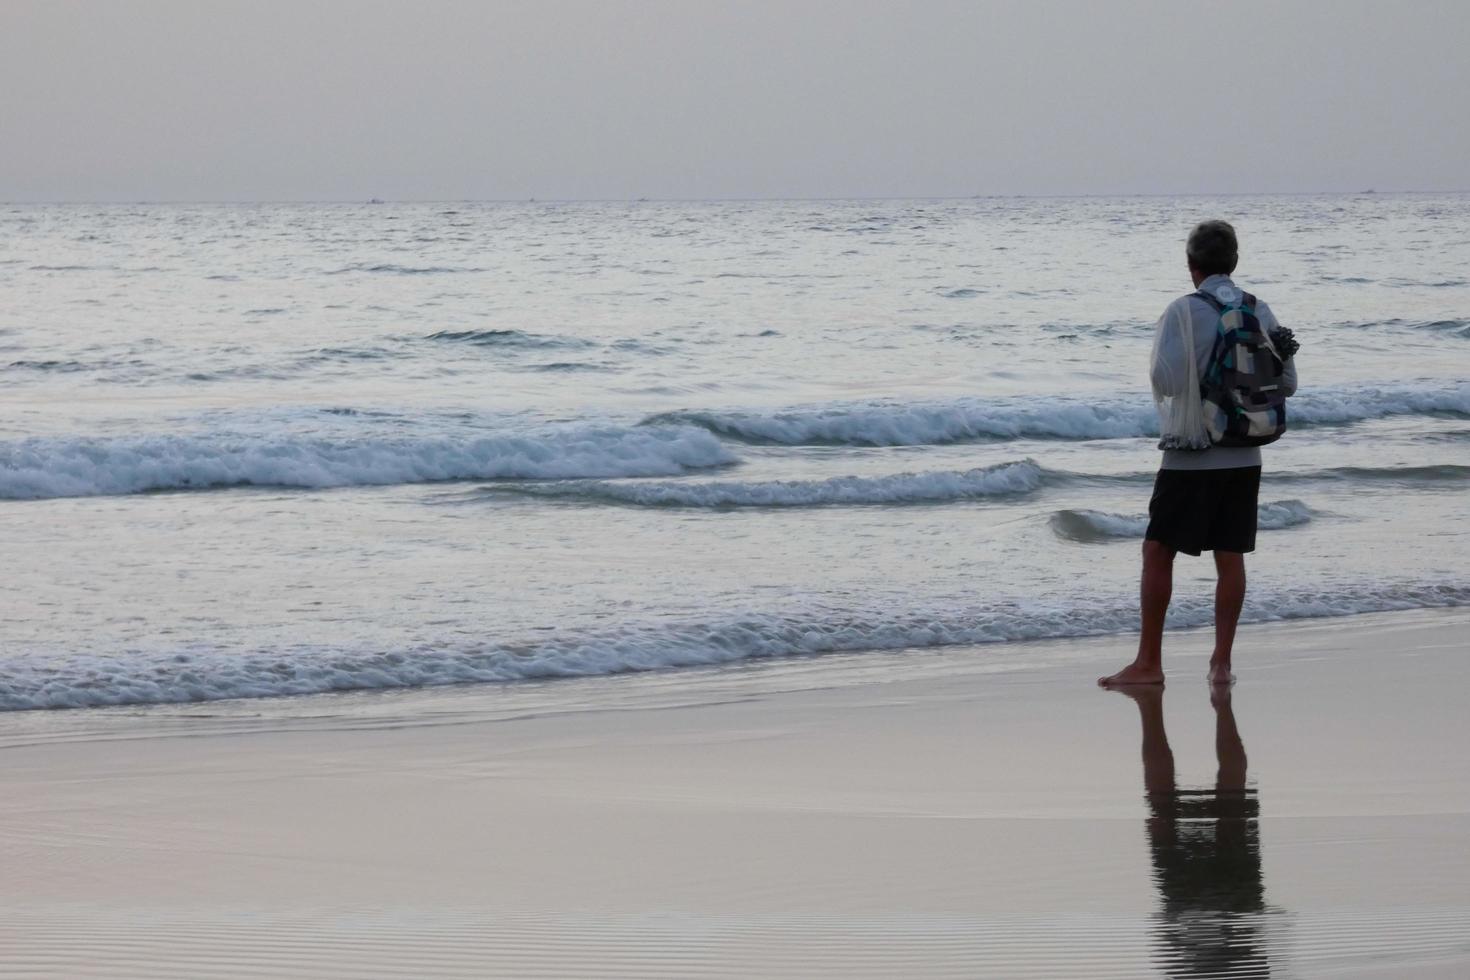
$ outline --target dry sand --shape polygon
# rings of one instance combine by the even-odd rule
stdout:
[[[1202,678],[1207,636],[1171,636],[1161,705],[1095,689],[1092,679],[1126,659],[1128,639],[1028,645],[1018,670],[985,648],[848,657],[586,682],[160,709],[15,715],[0,718],[0,977],[1145,977],[1457,977],[1470,975],[1470,760],[1467,756],[1470,613],[1440,611],[1244,629],[1230,713],[1218,716]],[[1173,753],[1173,781],[1159,765],[1162,733]],[[1238,789],[1239,746],[1248,760],[1246,789]],[[1153,760],[1147,797],[1141,745]]]

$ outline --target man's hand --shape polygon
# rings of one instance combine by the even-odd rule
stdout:
[[[1268,335],[1278,355],[1284,360],[1291,359],[1300,348],[1300,344],[1295,340],[1293,331],[1285,327],[1279,326],[1269,331]]]

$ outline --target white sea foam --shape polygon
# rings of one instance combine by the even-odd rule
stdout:
[[[746,482],[741,481],[613,483],[609,482],[535,483],[499,488],[496,492],[545,497],[567,497],[619,503],[633,506],[711,508],[768,507],[811,507],[835,505],[871,505],[948,502],[1035,491],[1044,483],[1045,471],[1032,460],[1023,460],[973,470],[899,474],[875,477],[840,476],[822,480]]]
[[[1038,398],[1025,401],[981,401],[968,399],[939,404],[846,404],[769,413],[747,412],[686,411],[654,417],[648,421],[699,425],[723,436],[755,442],[795,445],[828,444],[882,446],[940,444],[977,439],[1061,438],[1066,439],[1115,438],[1146,436],[1156,420],[1152,407],[1141,402],[1086,402],[1057,398]]]
[[[1300,500],[1286,500],[1261,504],[1258,508],[1258,528],[1273,530],[1294,527],[1310,522],[1316,516],[1316,512]]]
[[[1050,524],[1058,536],[1070,540],[1088,542],[1117,538],[1142,538],[1146,531],[1149,519],[1146,515],[1125,515],[1083,509],[1059,511],[1050,516]],[[1310,522],[1316,512],[1299,500],[1285,500],[1261,504],[1258,508],[1258,527],[1263,530],[1273,530],[1294,527]]]
[[[1427,415],[1470,416],[1470,383],[1443,385],[1425,383],[1419,384],[1310,390],[1288,401],[1288,420],[1296,424],[1343,424],[1397,416]]]
[[[655,416],[646,422],[693,424],[730,438],[786,445],[833,444],[883,446],[940,444],[980,439],[1102,439],[1152,437],[1158,434],[1157,415],[1147,398],[1037,396],[986,400],[965,398],[943,403],[897,403],[839,404],[770,412],[718,411],[685,411]],[[1338,425],[1402,415],[1433,415],[1470,416],[1470,384],[1427,384],[1306,390],[1288,402],[1288,420],[1292,426]]]
[[[302,648],[256,652],[167,650],[49,656],[38,653],[0,654],[0,711],[182,702],[590,676],[729,663],[753,659],[975,644],[1112,634],[1136,628],[1136,599],[1109,597],[1051,605],[1035,600],[1008,601],[981,608],[902,613],[817,610],[807,614],[752,614],[704,625],[629,625],[613,630],[517,643],[435,646],[397,651]],[[1244,622],[1342,616],[1368,612],[1470,605],[1470,585],[1436,583],[1387,583],[1330,589],[1256,589],[1246,603]],[[1208,597],[1176,601],[1169,618],[1175,628],[1207,625],[1214,614]]]
[[[521,434],[337,439],[286,435],[157,435],[108,438],[36,438],[0,444],[0,499],[36,499],[249,485],[312,488],[413,483],[460,479],[548,479],[670,476],[736,462],[737,458],[709,432],[694,427],[634,428],[566,427]]]

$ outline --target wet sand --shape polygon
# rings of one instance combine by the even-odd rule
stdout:
[[[1093,679],[1127,659],[1127,638],[1028,645],[1027,667],[1001,669],[987,648],[845,658],[544,687],[541,701],[499,688],[130,711],[0,717],[0,975],[7,977],[808,977],[1445,977],[1470,975],[1470,759],[1465,750],[1470,613],[1451,610],[1243,628],[1233,695],[1214,705],[1204,681],[1206,634],[1170,635],[1165,692],[1137,697],[1096,690]]]

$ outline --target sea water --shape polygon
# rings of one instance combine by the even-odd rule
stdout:
[[[999,664],[1031,655],[1017,640],[1126,632],[1136,625],[1137,550],[1158,455],[1146,364],[1158,313],[1190,286],[1181,243],[1194,221],[1220,216],[1237,224],[1243,251],[1236,281],[1265,298],[1302,343],[1290,433],[1267,450],[1247,621],[1470,604],[1470,195],[785,202],[0,206],[0,709],[173,703],[478,682],[498,691],[527,679],[610,674],[962,644]],[[1173,624],[1210,623],[1210,560],[1181,558]]]

